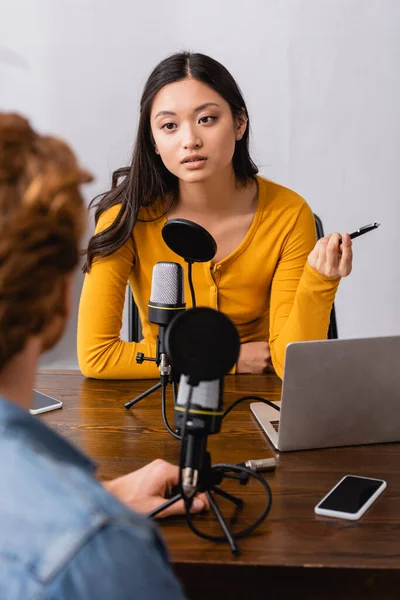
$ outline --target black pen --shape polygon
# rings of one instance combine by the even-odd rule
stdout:
[[[350,234],[350,239],[353,239],[365,234],[379,227],[381,223],[378,223],[374,222],[374,223],[363,226],[358,229]],[[340,236],[339,241],[339,246],[342,242],[342,239]]]
[[[350,238],[353,239],[371,231],[374,229],[378,228],[380,225],[380,223],[371,223],[373,224],[366,225],[360,228],[354,232],[350,234]]]

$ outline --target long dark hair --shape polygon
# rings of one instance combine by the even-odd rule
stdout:
[[[165,85],[191,77],[204,83],[213,89],[229,103],[234,120],[240,118],[244,110],[247,117],[247,109],[239,87],[227,69],[214,59],[199,53],[182,52],[172,55],[158,64],[151,74],[145,86],[140,105],[140,117],[131,166],[119,169],[113,173],[111,190],[93,199],[90,208],[96,200],[95,224],[104,212],[114,205],[121,204],[120,210],[115,220],[108,228],[92,237],[86,250],[87,260],[83,268],[84,273],[89,272],[94,258],[107,256],[118,250],[131,236],[140,208],[154,204],[157,198],[167,197],[171,199],[171,207],[178,197],[179,180],[164,165],[160,157],[154,150],[154,142],[150,125],[150,115],[153,101],[156,95]],[[259,171],[249,155],[249,121],[242,139],[236,143],[232,162],[236,180],[245,186]]]

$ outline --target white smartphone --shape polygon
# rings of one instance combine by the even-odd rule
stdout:
[[[347,475],[340,480],[332,489],[317,505],[314,510],[316,514],[332,517],[354,520],[359,519],[385,489],[387,484],[383,480],[351,475]]]
[[[34,415],[50,411],[55,410],[62,407],[63,403],[61,401],[51,397],[36,390],[33,390],[33,402],[32,406],[29,410],[30,413]]]

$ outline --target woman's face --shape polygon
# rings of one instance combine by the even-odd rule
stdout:
[[[184,182],[201,182],[226,168],[232,161],[236,140],[241,138],[246,128],[247,119],[243,117],[239,123],[234,121],[229,104],[220,95],[207,85],[195,79],[185,79],[165,86],[158,92],[153,102],[150,118],[151,128],[155,143],[155,150],[160,156],[166,168]]]

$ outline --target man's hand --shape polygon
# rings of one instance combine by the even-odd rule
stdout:
[[[342,243],[339,243],[340,237],[340,233],[334,233],[319,239],[314,248],[308,256],[308,262],[317,272],[330,278],[334,278],[345,277],[350,274],[352,267],[352,241],[348,233],[342,235]]]
[[[157,459],[149,464],[138,470],[108,482],[104,484],[107,490],[114,495],[123,503],[132,509],[139,513],[146,514],[157,508],[167,500],[170,494],[172,487],[178,484],[179,478],[179,468],[161,459]],[[162,518],[179,514],[184,514],[185,510],[183,500],[180,500],[169,507],[156,516]],[[196,513],[209,508],[209,504],[205,494],[201,494],[192,501],[191,512]]]
[[[260,374],[264,373],[266,369],[272,367],[270,350],[268,342],[260,341],[258,342],[250,342],[241,344],[240,349],[239,360],[238,358],[236,373],[245,373]]]

